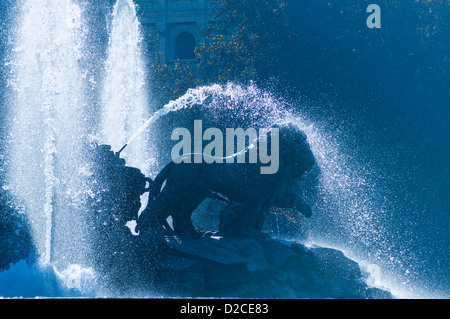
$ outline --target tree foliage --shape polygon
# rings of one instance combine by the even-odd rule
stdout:
[[[254,81],[263,86],[275,79],[284,83],[292,83],[296,75],[291,71],[295,64],[295,57],[290,53],[298,41],[298,35],[295,31],[288,12],[289,8],[288,0],[213,0],[216,16],[216,22],[210,25],[205,32],[205,42],[198,47],[199,65],[199,76],[204,81],[217,83],[231,81],[244,83]]]
[[[214,9],[215,19],[203,32],[203,40],[196,48],[196,61],[176,61],[172,63],[164,62],[158,55],[153,66],[153,87],[158,94],[157,100],[166,102],[183,94],[188,88],[206,84],[233,82],[246,84],[252,81],[263,87],[277,83],[279,88],[287,84],[294,85],[296,73],[292,72],[296,62],[296,57],[292,55],[292,50],[298,41],[298,36],[293,28],[288,14],[289,6],[286,0],[211,0]]]
[[[371,1],[331,0],[211,0],[216,18],[204,31],[204,40],[196,48],[196,61],[187,63],[182,61],[169,65],[160,64],[156,69],[159,86],[165,97],[176,98],[185,92],[187,88],[203,84],[233,82],[245,84],[252,81],[261,87],[268,86],[272,91],[286,96],[293,92],[315,96],[323,92],[342,95],[352,99],[357,98],[356,92],[366,93],[378,88],[379,92],[394,90],[398,82],[408,78],[416,81],[416,86],[425,87],[424,78],[440,78],[439,83],[444,83],[449,77],[447,65],[450,58],[447,48],[450,35],[447,31],[449,26],[450,8],[444,0],[435,1],[417,0],[413,2],[380,0],[378,3],[382,9],[382,29],[369,29],[366,24],[367,13],[366,9]]]

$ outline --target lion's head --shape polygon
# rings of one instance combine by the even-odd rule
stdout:
[[[279,142],[280,164],[280,170],[281,170],[292,179],[299,179],[307,172],[311,170],[315,163],[315,158],[308,144],[306,134],[293,124],[286,124],[279,127]]]

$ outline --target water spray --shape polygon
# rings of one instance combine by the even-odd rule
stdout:
[[[120,149],[116,154],[118,157],[122,151],[138,136],[154,121],[164,115],[170,112],[170,108],[167,107],[171,104],[167,105],[166,105],[161,109],[155,112],[151,117],[147,119],[144,123],[128,140]]]
[[[122,146],[118,152],[116,152],[116,155],[119,156],[120,154],[128,145],[130,143],[140,134],[147,128],[152,121],[155,115],[153,115],[130,137],[126,143]]]

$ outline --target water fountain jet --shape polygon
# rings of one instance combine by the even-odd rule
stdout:
[[[80,187],[83,183],[81,173],[81,163],[84,141],[84,132],[83,74],[78,62],[83,53],[83,25],[81,9],[71,1],[32,0],[23,2],[15,34],[14,48],[10,58],[11,75],[8,81],[12,94],[9,102],[10,116],[10,133],[8,139],[8,159],[9,163],[8,182],[12,192],[25,208],[31,222],[33,235],[41,263],[45,265],[62,262],[64,264],[83,255],[81,246],[84,242],[83,233],[79,231],[83,226],[83,221],[77,216],[76,209],[82,204]]]

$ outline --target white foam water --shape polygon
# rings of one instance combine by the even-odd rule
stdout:
[[[83,243],[81,228],[83,223],[78,223],[79,218],[72,218],[79,203],[81,179],[78,169],[81,165],[84,133],[83,73],[78,64],[82,51],[82,45],[84,34],[81,8],[69,0],[56,1],[48,0],[23,1],[15,30],[14,45],[10,59],[11,74],[8,83],[12,96],[9,102],[10,134],[8,138],[9,186],[12,192],[25,208],[31,223],[35,244],[43,264],[47,264],[56,258],[63,258],[69,254],[78,253],[74,243]]]
[[[106,63],[105,77],[102,85],[100,139],[101,143],[111,145],[113,150],[118,151],[142,125],[149,116],[148,111],[148,104],[149,96],[146,87],[146,75],[141,45],[142,39],[139,20],[137,19],[135,6],[132,0],[117,0],[112,15],[112,19]],[[144,132],[134,137],[133,142],[128,144],[122,155],[129,165],[139,168],[147,175],[151,159],[149,152],[148,135]]]

